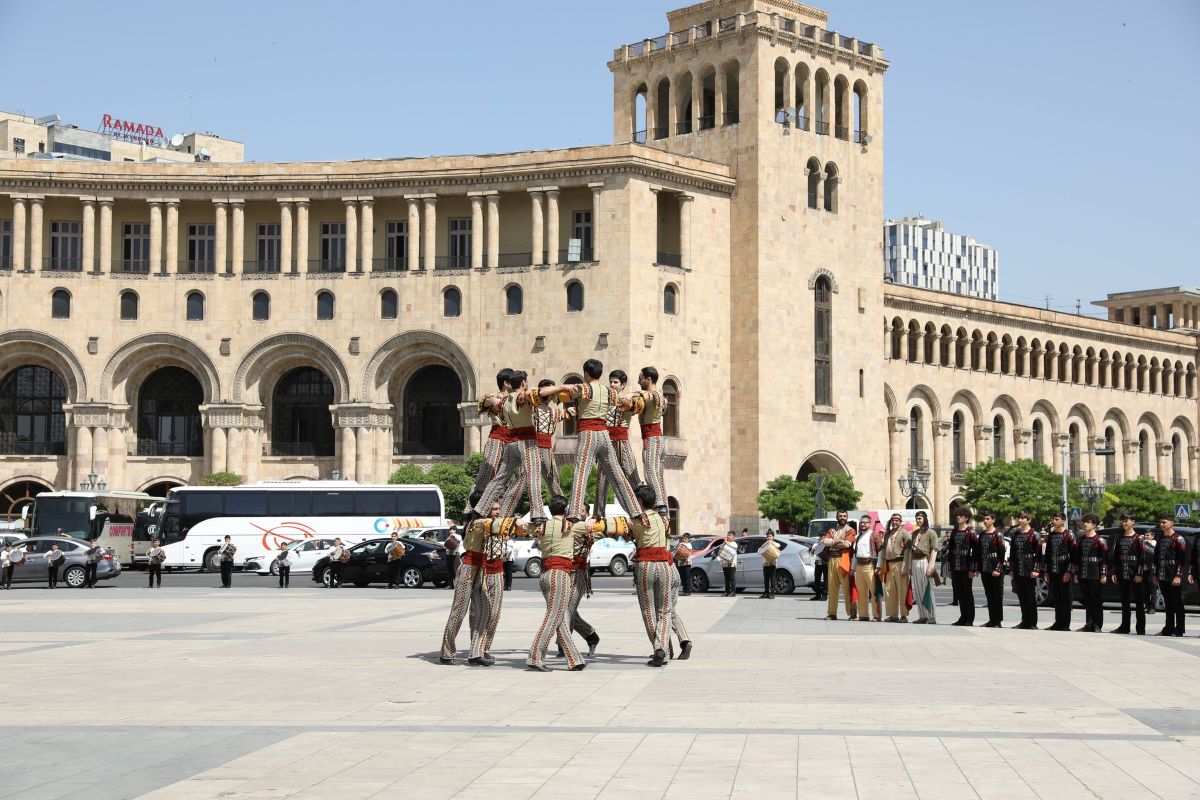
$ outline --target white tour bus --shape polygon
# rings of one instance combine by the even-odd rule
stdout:
[[[103,491],[57,491],[43,492],[35,497],[33,503],[22,508],[22,517],[32,536],[53,536],[60,528],[66,536],[91,541],[99,541],[101,545],[111,548],[122,565],[128,567],[133,563],[133,531],[136,516],[158,498],[139,492],[107,490]]]
[[[348,545],[411,528],[437,527],[444,524],[444,498],[436,485],[365,485],[344,481],[272,481],[234,487],[181,487],[170,490],[156,533],[166,553],[165,567],[219,571],[218,550],[227,534],[236,546],[235,564],[240,565],[248,558],[276,552],[281,543],[317,537],[339,537]]]

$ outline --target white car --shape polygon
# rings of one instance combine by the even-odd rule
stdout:
[[[335,541],[331,538],[314,538],[294,541],[288,546],[294,558],[291,568],[292,573],[304,573],[311,572],[315,563],[332,549]],[[261,575],[278,575],[278,567],[273,554],[266,556],[257,556],[246,559],[243,565],[243,572],[255,572]]]
[[[589,571],[593,573],[600,571],[608,571],[611,575],[619,577],[627,574],[637,547],[631,542],[621,539],[602,538],[595,541],[589,553]],[[534,542],[525,543],[514,539],[514,544],[527,544],[527,548],[520,550],[515,569],[522,570],[528,577],[539,577],[542,570],[542,557]]]

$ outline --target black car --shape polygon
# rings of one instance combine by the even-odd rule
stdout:
[[[442,588],[450,583],[449,569],[443,547],[434,543],[413,539],[403,539],[406,553],[401,559],[400,581],[407,588],[419,588],[426,582],[431,582],[435,587]],[[343,584],[349,583],[361,588],[372,583],[388,583],[388,560],[385,548],[391,538],[379,538],[366,541],[348,548],[350,559],[343,563],[341,575]],[[315,563],[312,572],[312,581],[329,586],[329,556],[324,556]]]

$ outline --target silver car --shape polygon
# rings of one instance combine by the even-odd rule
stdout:
[[[48,566],[45,556],[56,542],[65,556],[59,570],[59,577],[69,588],[79,588],[84,585],[86,556],[85,552],[90,546],[90,542],[71,538],[50,536],[30,538],[20,541],[20,546],[25,550],[26,556],[24,563],[14,566],[13,581],[27,583],[46,583],[48,578]],[[110,548],[105,548],[104,556],[97,566],[97,580],[106,580],[121,575],[121,567]]]
[[[799,587],[807,586],[813,581],[814,565],[811,549],[802,537],[777,536],[776,541],[781,551],[776,567],[775,582],[775,592],[782,594],[791,594]],[[765,589],[763,574],[763,557],[756,552],[766,541],[766,536],[756,535],[737,539],[738,553],[736,571],[736,583],[738,590],[749,589],[761,591]],[[715,548],[702,557],[693,558],[691,577],[693,592],[705,592],[712,588],[721,588],[725,585],[721,562],[717,555],[719,548]]]

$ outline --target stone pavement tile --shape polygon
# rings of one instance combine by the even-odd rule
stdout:
[[[153,791],[142,796],[146,800],[213,800],[219,797],[233,795],[245,781],[241,779],[226,780],[222,779],[188,779]]]
[[[1063,787],[1080,796],[1091,795],[1097,797],[1114,799],[1144,796],[1148,790],[1143,785],[1112,765],[1089,747],[1087,742],[1064,740],[1041,740],[1036,743],[1050,755],[1058,769],[1048,775],[1028,779],[1031,786],[1042,796],[1046,791],[1045,784],[1041,782],[1043,777],[1057,778],[1065,773],[1073,778],[1074,782],[1063,781]]]
[[[1197,757],[1196,750],[1188,745],[1186,739],[1181,741],[1173,740],[1158,742],[1136,742],[1135,744],[1141,751],[1151,758],[1156,759],[1193,781],[1200,782],[1200,761]],[[1197,746],[1200,747],[1200,739],[1196,739]]]
[[[1149,791],[1165,797],[1189,795],[1200,796],[1200,784],[1170,764],[1157,758],[1147,758],[1141,749],[1122,742],[1087,742],[1087,744],[1103,761]]]
[[[289,800],[365,800],[393,785],[395,781],[367,781],[347,780],[338,778],[338,780],[327,780],[293,794],[289,796]]]

